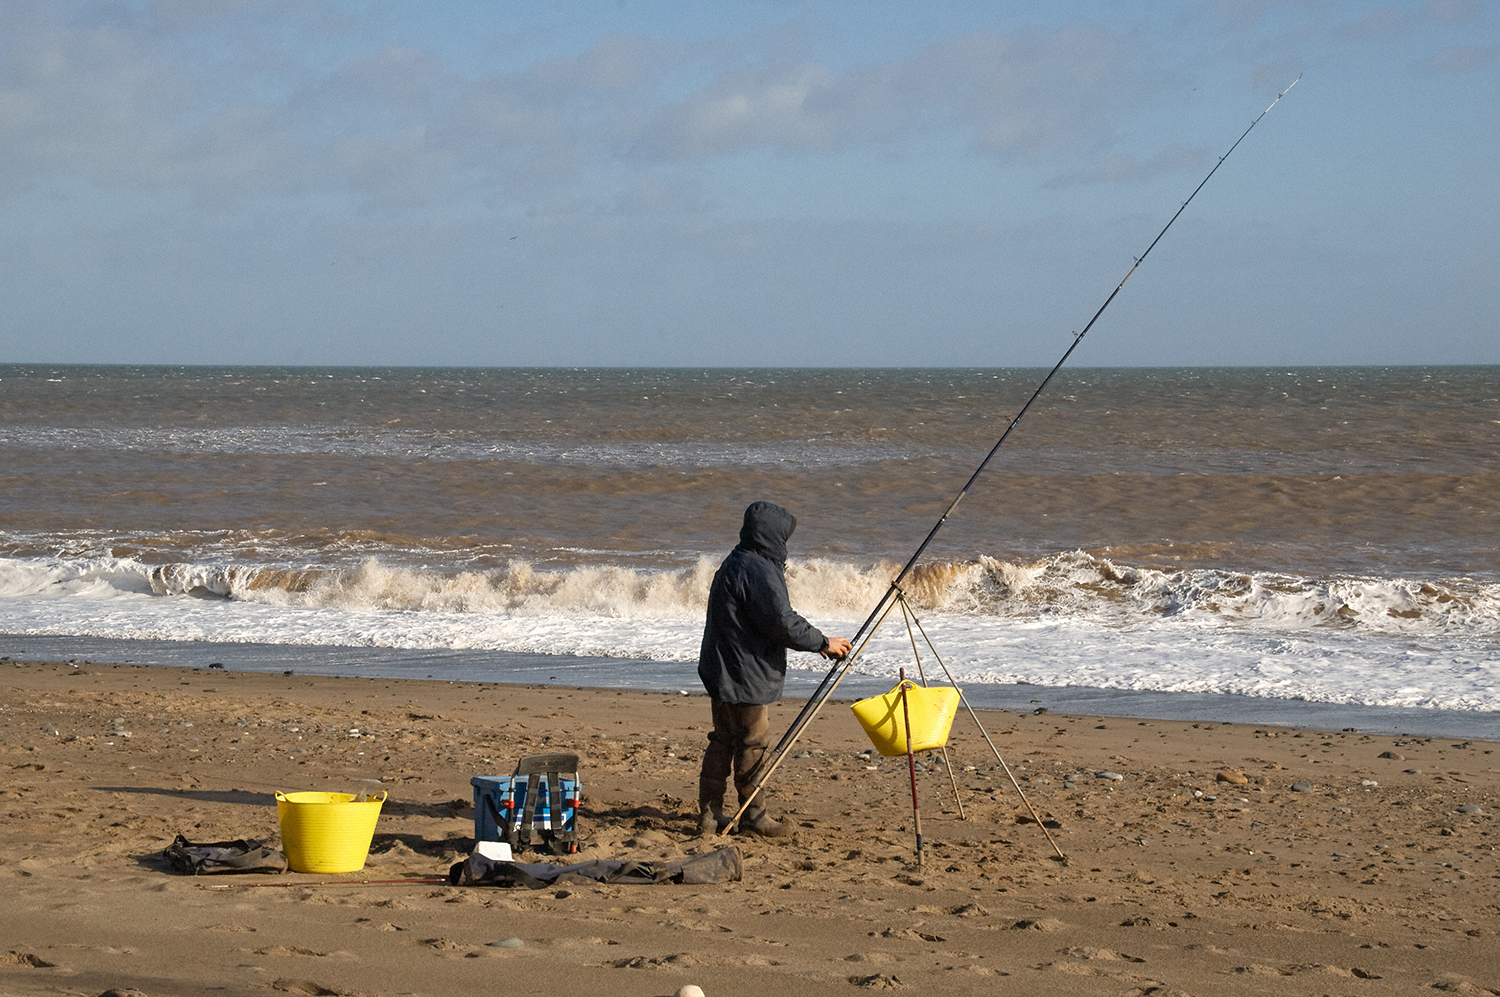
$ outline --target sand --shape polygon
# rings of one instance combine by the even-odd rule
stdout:
[[[960,819],[946,772],[930,754],[920,775],[926,862],[916,866],[906,761],[861,754],[869,745],[843,704],[830,704],[773,783],[773,809],[797,828],[790,839],[699,838],[694,831],[696,775],[709,713],[703,696],[101,665],[0,661],[0,994],[447,994],[470,993],[669,995],[695,984],[709,997],[761,992],[790,996],[901,988],[925,994],[1500,994],[1500,824],[1500,759],[1494,743],[1160,720],[985,713],[984,724],[1068,859],[1060,863],[971,721],[960,717],[949,749],[968,819]],[[581,858],[671,859],[734,843],[744,855],[745,880],[721,886],[571,886],[533,891],[360,880],[439,878],[472,847],[471,775],[508,773],[519,755],[555,748],[584,754]],[[187,877],[170,873],[159,855],[179,832],[196,841],[277,837],[274,791],[381,789],[390,793],[362,874]],[[789,701],[776,711],[782,729],[800,705]]]

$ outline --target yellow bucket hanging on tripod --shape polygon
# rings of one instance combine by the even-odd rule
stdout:
[[[960,701],[959,689],[949,686],[925,687],[904,680],[888,693],[856,702],[850,708],[880,754],[888,756],[907,754],[906,722],[909,713],[912,751],[932,750],[945,747]],[[902,705],[903,686],[907,702],[905,714]]]

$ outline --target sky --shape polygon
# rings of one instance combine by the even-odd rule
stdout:
[[[713,3],[672,0],[3,0],[0,28],[0,362],[48,363],[567,366],[1035,366],[1053,363],[1242,131],[1294,80],[1297,84],[1249,133],[1148,256],[1069,362],[1078,365],[1500,364],[1500,0],[1160,0],[1151,4],[825,0]]]

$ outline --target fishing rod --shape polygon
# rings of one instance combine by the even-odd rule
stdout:
[[[430,877],[389,879],[379,880],[340,880],[298,881],[267,883],[213,884],[199,884],[202,889],[219,891],[235,889],[256,888],[287,888],[329,886],[346,886],[350,887],[404,884],[449,884],[447,876],[438,878]]]
[[[1074,333],[1073,341],[1028,399],[893,580],[875,607],[851,639],[852,650],[829,669],[773,751],[771,761],[723,833],[738,820],[779,766],[787,751],[811,722],[848,672],[900,595],[902,583],[1019,423],[1138,268],[1201,190],[1255,126],[1303,78],[1300,73],[1250,124],[1215,164],[1139,257],[1135,257],[1133,265],[1080,332]]]

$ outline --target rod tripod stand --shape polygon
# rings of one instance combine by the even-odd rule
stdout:
[[[919,633],[950,685],[957,689],[960,701],[974,722],[1034,821],[1042,831],[1060,861],[1066,862],[1066,858],[1021,787],[1018,781],[945,664],[899,585],[893,583],[878,620],[861,641],[840,664],[830,671],[776,747],[771,761],[732,819],[718,834],[724,835],[752,804],[761,788],[774,774],[799,736],[812,722],[851,668],[857,658],[894,609],[900,606],[915,657],[921,686],[928,686],[916,637]],[[967,819],[955,774],[945,744],[941,751],[962,820]],[[915,781],[913,773],[913,804],[916,811]],[[920,830],[918,856],[920,861]]]

